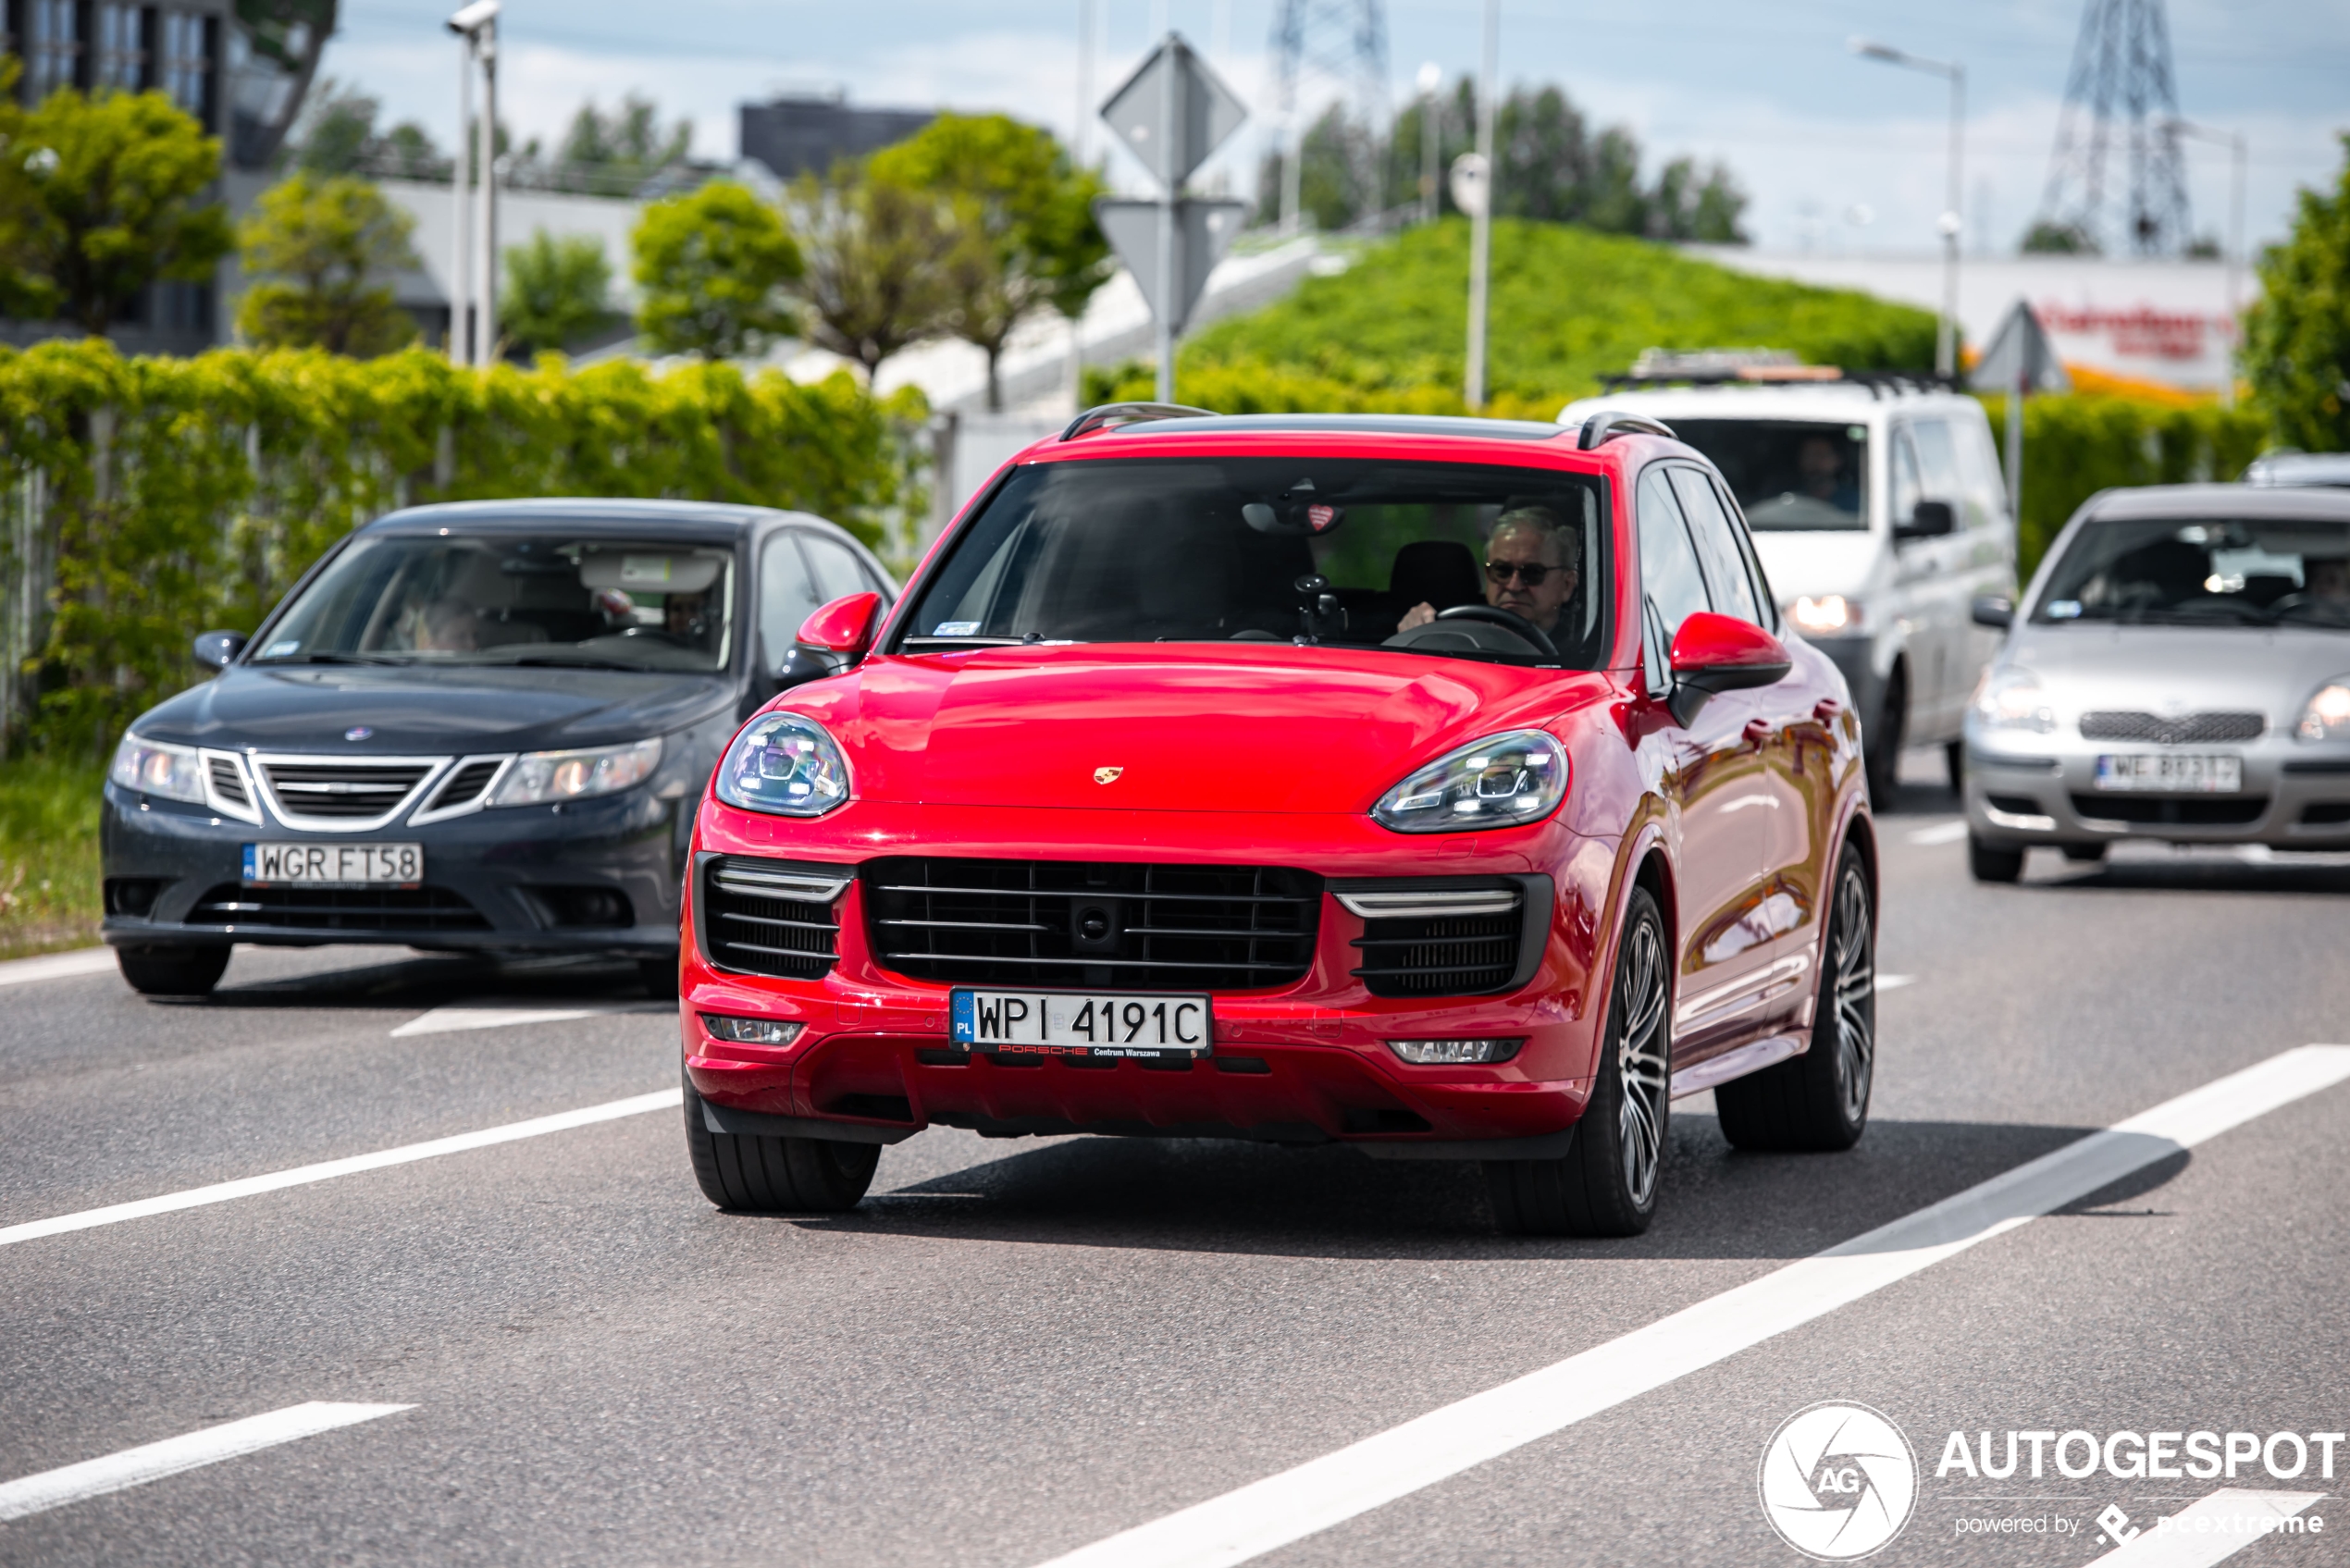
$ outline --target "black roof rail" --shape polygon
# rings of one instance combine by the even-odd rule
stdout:
[[[1593,413],[1583,421],[1577,441],[1577,450],[1591,451],[1616,436],[1627,434],[1645,434],[1673,438],[1676,435],[1670,426],[1651,417],[1622,411],[1602,410]]]
[[[1100,405],[1082,413],[1064,428],[1059,439],[1066,442],[1111,426],[1184,417],[1214,417],[1215,411],[1182,405],[1144,401],[1132,401]]]

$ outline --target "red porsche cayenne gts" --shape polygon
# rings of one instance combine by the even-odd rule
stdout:
[[[1854,714],[1831,661],[1786,633],[1737,506],[1708,463],[1653,421],[1603,414],[1578,426],[1436,418],[1219,415],[1126,404],[1094,412],[1008,463],[943,537],[894,610],[859,594],[820,609],[799,635],[841,672],[786,691],[739,731],[701,806],[693,844],[681,972],[686,1122],[693,1169],[711,1202],[737,1210],[840,1210],[862,1198],[882,1147],[934,1123],[1001,1137],[1081,1133],[1349,1144],[1377,1157],[1481,1161],[1504,1230],[1627,1236],[1653,1216],[1671,1099],[1712,1087],[1724,1133],[1741,1148],[1846,1149],[1863,1132],[1874,1059],[1875,861]]]

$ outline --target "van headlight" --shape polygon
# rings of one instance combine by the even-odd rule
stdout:
[[[1799,596],[1787,608],[1787,618],[1803,633],[1812,636],[1837,636],[1860,631],[1865,622],[1861,602],[1837,594],[1816,596]]]
[[[517,757],[485,806],[491,808],[513,807],[567,801],[617,792],[640,783],[652,773],[662,755],[662,742],[657,737],[620,746],[524,754]]]
[[[1445,833],[1521,825],[1546,818],[1562,802],[1568,782],[1568,760],[1563,745],[1548,733],[1528,730],[1496,735],[1461,747],[1414,772],[1382,796],[1370,813],[1383,826],[1401,833]]]
[[[2053,710],[2036,676],[2027,670],[2011,668],[1986,673],[1973,704],[1974,715],[1985,729],[2022,732],[2044,735],[2052,733],[2057,727]]]
[[[118,747],[107,774],[111,782],[122,787],[167,798],[202,803],[205,797],[202,762],[196,748],[144,740],[127,733]]]
[[[844,754],[823,727],[814,720],[796,712],[779,711],[758,716],[738,734],[721,763],[715,780],[715,793],[720,801],[744,809],[798,817],[818,817],[847,801],[851,778]]]
[[[2309,699],[2296,725],[2295,735],[2301,741],[2315,742],[2350,738],[2350,674],[2335,678],[2319,688]]]

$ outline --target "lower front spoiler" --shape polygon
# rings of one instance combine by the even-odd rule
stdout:
[[[236,945],[305,947],[327,945],[385,945],[439,951],[545,957],[674,957],[679,946],[675,931],[666,927],[581,928],[552,931],[456,931],[230,925],[192,925],[110,916],[101,924],[101,941],[116,947]]]

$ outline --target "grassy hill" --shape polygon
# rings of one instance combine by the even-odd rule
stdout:
[[[1643,348],[1762,347],[1789,349],[1805,361],[1862,368],[1924,367],[1932,364],[1936,324],[1932,314],[1861,294],[1753,277],[1644,241],[1560,225],[1505,219],[1495,224],[1489,383],[1495,413],[1549,418],[1563,401],[1595,389],[1599,375],[1626,368]],[[1467,221],[1454,218],[1365,247],[1344,274],[1306,279],[1292,294],[1262,311],[1217,323],[1188,340],[1181,352],[1181,400],[1227,412],[1285,412],[1304,409],[1461,412],[1468,241]],[[1092,377],[1100,398],[1150,396],[1148,370],[1132,364]]]

